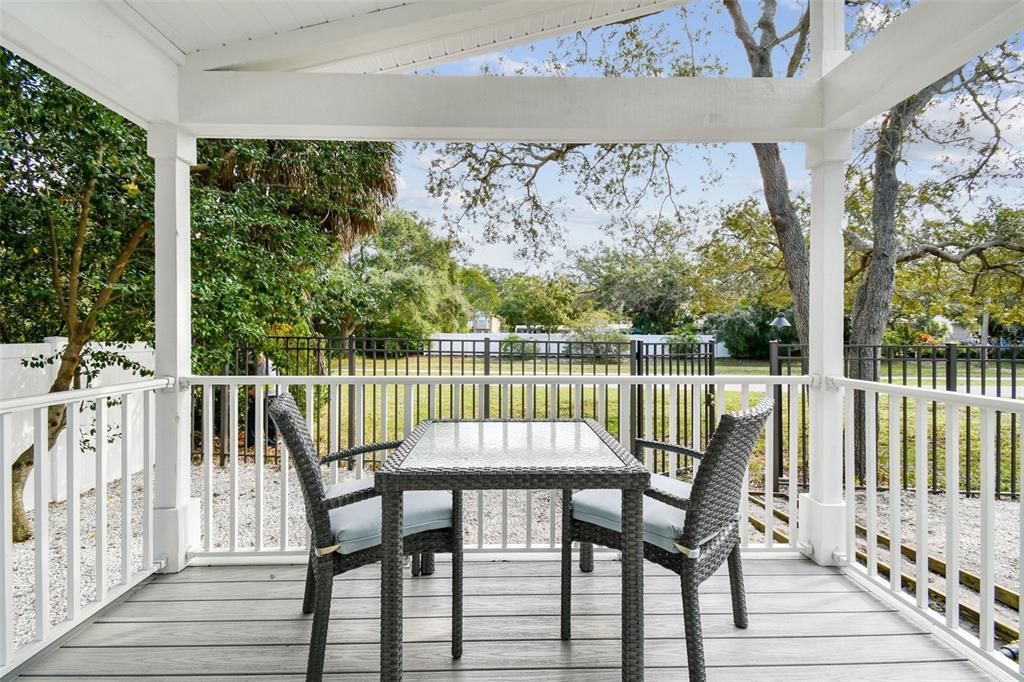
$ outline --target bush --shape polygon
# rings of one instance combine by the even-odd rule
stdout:
[[[517,359],[522,359],[535,353],[536,345],[533,341],[523,339],[516,334],[512,334],[500,341],[499,351],[502,356]]]
[[[778,313],[777,309],[757,304],[738,307],[728,313],[716,316],[709,321],[709,325],[714,331],[718,340],[724,343],[731,357],[738,359],[751,359],[764,360],[769,358],[769,343],[775,335],[783,343],[795,343],[797,339],[795,327],[786,327],[776,331],[770,324]],[[793,318],[791,314],[784,313],[788,319]]]
[[[628,355],[629,336],[621,332],[599,327],[589,327],[576,329],[569,338],[574,343],[573,350],[574,354],[584,355],[588,360],[597,361],[616,361],[624,355]]]

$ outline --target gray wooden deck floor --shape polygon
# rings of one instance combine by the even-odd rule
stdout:
[[[157,576],[52,653],[34,662],[20,678],[112,680],[136,679],[269,680],[301,680],[305,667],[310,619],[300,613],[304,568],[300,566],[194,567],[176,575]],[[986,680],[985,673],[836,572],[800,559],[768,558],[749,553],[744,559],[751,627],[744,631],[732,627],[727,577],[713,576],[701,589],[706,653],[710,680]],[[558,562],[535,559],[500,562],[477,556],[467,562],[465,573],[465,654],[458,662],[449,657],[449,564],[439,559],[435,576],[406,579],[405,660],[406,680],[567,680],[593,682],[619,679],[619,562],[599,559],[592,575],[574,574],[574,640],[559,641]],[[330,680],[375,680],[378,663],[379,568],[373,565],[337,579],[325,675]],[[646,563],[646,660],[648,680],[686,680],[680,593],[676,577],[658,567]]]

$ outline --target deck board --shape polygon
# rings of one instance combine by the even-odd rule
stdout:
[[[300,680],[305,668],[310,618],[300,613],[304,568],[300,566],[195,567],[173,576],[160,576],[135,591],[126,601],[108,610],[61,647],[36,660],[21,674],[22,679],[157,680]],[[701,600],[709,680],[985,680],[985,673],[836,571],[801,560],[752,557],[744,558],[751,626],[741,631],[732,625],[727,579],[715,575],[702,589]],[[439,560],[435,576],[406,580],[405,678],[417,682],[563,680],[567,682],[600,682],[619,679],[619,562],[600,559],[593,574],[574,573],[573,640],[559,640],[558,562],[536,560],[488,561],[478,559],[466,562],[465,654],[458,662],[449,657],[450,565]],[[337,579],[324,680],[376,680],[379,652],[379,568],[372,566]],[[648,564],[645,573],[647,680],[685,680],[685,651],[678,582],[674,576]]]

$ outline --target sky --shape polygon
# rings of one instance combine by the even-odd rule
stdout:
[[[458,236],[463,243],[459,256],[464,263],[520,270],[552,272],[570,260],[568,252],[607,238],[601,230],[612,218],[590,207],[584,199],[575,195],[573,184],[550,171],[541,175],[538,190],[547,198],[563,197],[571,209],[563,225],[563,245],[554,248],[542,263],[517,258],[514,245],[485,243],[478,225],[461,225]],[[679,205],[702,200],[710,205],[730,203],[753,196],[761,200],[761,180],[750,144],[729,144],[710,149],[679,144],[679,161],[671,172],[678,189],[676,200]],[[420,148],[405,143],[400,168],[400,188],[397,204],[401,208],[413,211],[433,222],[438,233],[446,235],[441,201],[426,190],[427,170],[436,153],[433,147]],[[555,38],[502,51],[436,66],[422,73],[474,76],[485,70],[503,77],[536,77],[521,73],[541,64],[557,43]],[[691,13],[690,28],[703,26],[712,30],[705,50],[718,56],[727,76],[749,77],[749,68],[745,55],[724,12],[705,17],[705,9],[717,5],[706,0],[698,0],[687,5]],[[934,174],[932,166],[944,154],[942,147],[926,143],[910,147],[906,153],[905,179],[917,182]],[[803,144],[785,144],[780,147],[794,193],[809,192],[809,175],[805,169]],[[683,38],[685,24],[675,8],[641,20],[648,28],[663,24],[670,37]],[[796,24],[806,0],[780,0],[777,23],[781,32]],[[1024,154],[1024,121],[1018,113],[1012,123],[1003,123],[1008,135]],[[1005,198],[1018,198],[1020,187],[994,188],[994,193]],[[757,2],[746,0],[747,21],[756,22]],[[653,198],[639,209],[650,214],[658,213],[658,202]],[[721,177],[711,184],[702,179],[709,169],[709,164]],[[952,117],[956,114],[948,109],[934,115]],[[777,50],[783,63],[788,56]],[[852,29],[852,17],[848,17],[848,29]]]

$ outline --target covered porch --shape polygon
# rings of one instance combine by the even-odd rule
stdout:
[[[35,660],[21,672],[19,679],[133,679],[174,680],[303,679],[311,618],[300,613],[305,567],[290,565],[190,567],[180,573],[153,576],[54,651]],[[983,669],[844,575],[841,568],[820,566],[794,553],[752,553],[744,559],[750,627],[741,631],[732,625],[728,579],[723,570],[702,587],[708,680],[993,680]],[[594,573],[574,575],[574,639],[559,639],[559,564],[554,555],[475,555],[465,565],[464,655],[459,661],[449,657],[450,562],[439,560],[434,576],[406,577],[405,680],[619,680],[619,562],[609,553],[596,557]],[[324,678],[334,680],[378,680],[379,570],[376,566],[359,569],[337,580]],[[685,647],[678,577],[650,563],[646,567],[645,680],[686,680]]]
[[[30,411],[36,436],[37,482],[47,474],[46,416],[49,405],[94,402],[101,420],[111,397],[143,413],[139,511],[124,494],[117,530],[101,504],[96,512],[95,599],[81,606],[77,499],[68,504],[67,618],[52,622],[49,547],[38,543],[32,642],[16,644],[11,561],[1,573],[0,673],[27,678],[302,678],[310,625],[299,609],[307,544],[290,533],[287,497],[275,508],[280,533],[264,536],[263,445],[256,446],[253,543],[239,541],[238,444],[231,451],[230,509],[223,518],[214,515],[213,488],[192,481],[196,433],[212,467],[212,390],[226,387],[235,410],[251,384],[260,403],[262,388],[249,377],[195,377],[192,366],[190,166],[195,165],[197,137],[381,140],[549,141],[609,143],[794,142],[805,145],[810,179],[809,357],[806,376],[762,378],[699,375],[671,380],[631,377],[558,379],[524,376],[499,382],[470,377],[422,379],[288,377],[275,381],[309,397],[321,382],[331,404],[348,395],[361,417],[367,386],[381,387],[380,409],[405,434],[413,424],[411,388],[492,386],[496,393],[514,386],[571,394],[567,416],[582,416],[584,387],[614,385],[619,439],[626,446],[635,434],[628,400],[654,401],[662,385],[717,386],[749,400],[751,387],[786,386],[783,400],[792,407],[807,390],[807,489],[787,495],[785,520],[768,513],[756,538],[743,537],[752,623],[746,632],[731,628],[724,582],[713,577],[705,589],[708,672],[711,679],[977,679],[1020,675],[995,646],[993,516],[995,414],[1024,415],[1020,402],[844,379],[844,181],[852,131],[893,104],[1024,27],[1024,0],[920,0],[854,56],[845,51],[843,0],[811,0],[811,63],[804,79],[434,77],[393,74],[565,32],[628,19],[681,3],[646,0],[638,2],[480,2],[338,3],[360,8],[311,25],[279,17],[303,14],[299,2],[279,2],[253,29],[240,30],[240,8],[223,2],[218,20],[170,21],[169,7],[188,18],[187,2],[171,3],[156,13],[143,2],[4,2],[0,7],[2,44],[147,129],[155,169],[156,379],[132,384],[0,401],[0,443],[5,463],[12,460],[11,416]],[[553,505],[548,547],[531,543],[529,515],[521,555],[505,557],[480,534],[467,568],[465,657],[456,662],[446,653],[445,572],[407,580],[406,670],[410,679],[618,679],[617,562],[605,555],[592,575],[576,575],[577,638],[567,643],[557,638],[557,564],[545,555],[556,546]],[[900,519],[879,517],[868,473],[866,570],[857,566],[857,498],[852,457],[853,399],[857,395],[946,410],[945,430],[918,434],[916,448],[937,437],[956,452],[961,409],[981,414],[981,550],[977,633],[964,630],[954,608],[944,618],[930,607],[927,562],[917,564],[915,596],[905,595],[898,558],[887,581],[879,577],[877,535],[887,521],[898,534]],[[376,679],[380,570],[368,567],[338,579],[326,670],[333,679]],[[646,609],[647,679],[677,679],[686,672],[678,581],[648,565]],[[10,553],[10,469],[4,465],[0,488],[2,550]],[[48,538],[49,510],[38,482],[34,533]],[[120,536],[122,565],[108,567],[104,549]],[[924,503],[918,506],[918,548],[928,548]],[[958,537],[956,502],[947,507],[947,538]],[[947,571],[958,574],[956,542],[946,545]],[[684,436],[669,424],[669,434],[700,446],[701,427]],[[287,455],[277,460],[280,490],[288,488]],[[123,454],[121,491],[133,486],[127,454]],[[325,445],[338,447],[338,423],[330,423]],[[138,525],[139,551],[133,553],[129,518]],[[790,474],[797,472],[795,445],[786,454]],[[591,407],[608,417],[613,404],[595,401]],[[68,481],[79,475],[68,457]],[[955,580],[947,597],[958,604]],[[869,473],[878,453],[868,450]]]

